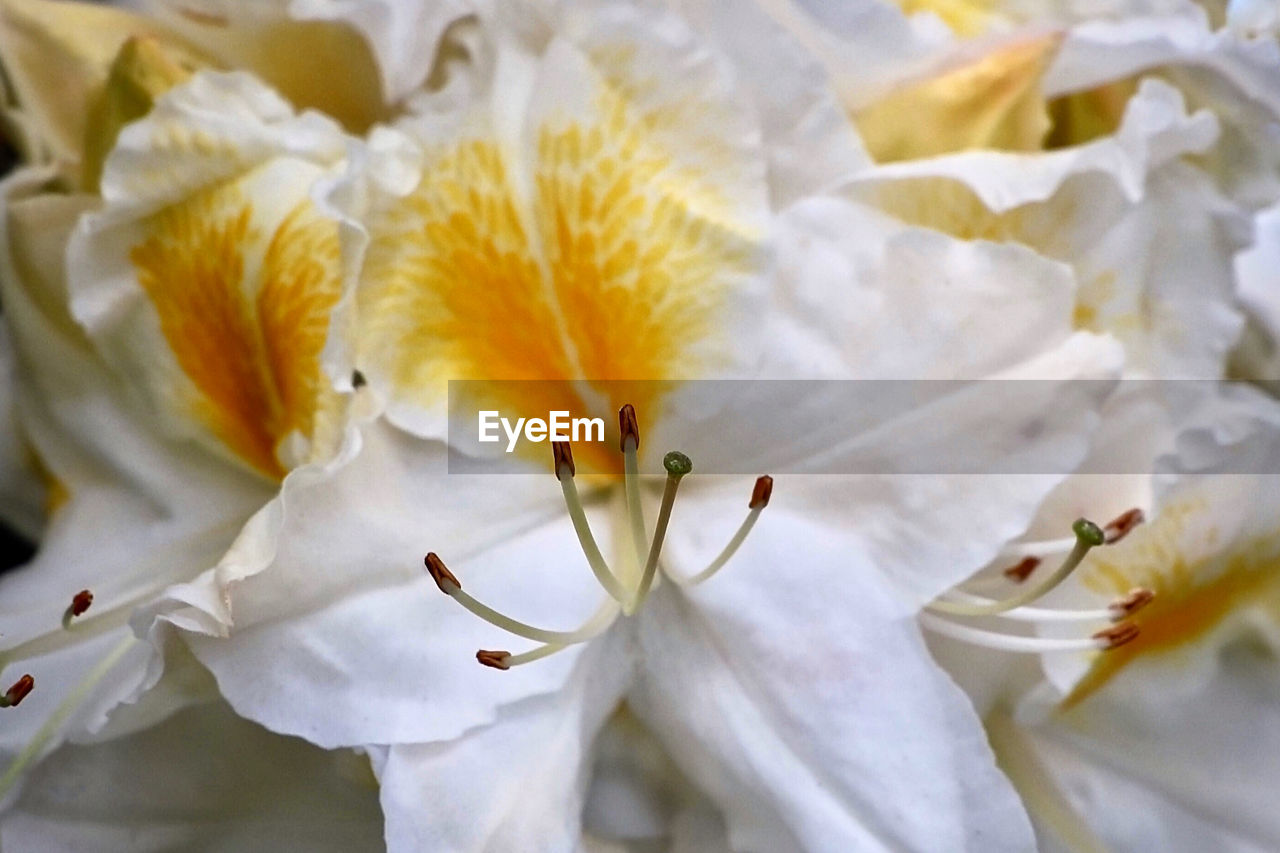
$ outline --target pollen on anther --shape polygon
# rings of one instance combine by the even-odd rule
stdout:
[[[93,593],[89,590],[85,589],[80,591],[74,595],[69,609],[72,616],[79,616],[86,612],[92,604],[93,600]]]
[[[13,707],[19,705],[24,698],[31,692],[34,687],[34,680],[32,676],[28,674],[23,674],[6,692],[3,696],[3,706],[8,707]]]
[[[1105,536],[1105,544],[1114,544],[1120,541],[1145,520],[1143,510],[1135,507],[1123,513],[1105,525],[1103,529]]]
[[[570,442],[552,442],[554,466],[554,472],[558,480],[563,480],[563,473],[566,467],[570,478],[576,474],[576,467],[573,458]]]
[[[1041,558],[1034,556],[1028,556],[1023,558],[1020,562],[1003,570],[1003,575],[1010,580],[1021,583],[1027,580],[1028,578],[1042,562]]]
[[[768,475],[762,475],[756,480],[749,504],[749,509],[763,508],[768,505],[772,493],[773,481],[772,477]]]
[[[1111,650],[1135,640],[1139,634],[1138,626],[1128,621],[1097,632],[1092,635],[1093,639],[1105,642],[1104,650]]]
[[[510,667],[507,662],[510,657],[510,652],[499,650],[478,650],[476,654],[476,658],[479,663],[485,666],[501,670],[506,670]]]
[[[445,582],[451,583],[456,589],[461,589],[461,585],[456,578],[434,552],[430,552],[425,556],[424,561],[426,568],[440,590],[446,594],[450,594],[451,590],[445,587]]]
[[[620,447],[621,452],[627,452],[628,439],[632,439],[634,443],[634,450],[639,448],[639,437],[638,424],[634,407],[630,404],[626,404],[619,411]]]
[[[1155,594],[1151,589],[1140,587],[1132,590],[1122,598],[1116,600],[1110,605],[1109,610],[1114,613],[1117,619],[1127,617],[1132,615],[1148,605],[1154,600]]]

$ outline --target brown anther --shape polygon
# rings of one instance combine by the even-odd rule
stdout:
[[[568,470],[568,476],[573,477],[576,473],[576,467],[573,459],[570,442],[552,442],[552,446],[554,463],[554,472],[558,480],[563,479],[562,472],[567,465]]]
[[[499,650],[479,650],[476,654],[476,658],[479,663],[485,666],[505,671],[509,669],[507,661],[510,657],[510,652]]]
[[[1042,562],[1040,558],[1033,556],[1026,556],[1018,563],[1003,570],[1003,574],[1006,578],[1019,583],[1024,582],[1039,565]]]
[[[456,578],[434,552],[429,552],[424,559],[425,566],[440,590],[446,594],[450,594],[451,590],[445,587],[446,580],[456,588],[461,589],[461,585]]]
[[[1123,513],[1104,526],[1105,544],[1109,545],[1118,542],[1126,536],[1136,527],[1146,519],[1142,509],[1135,507]]]
[[[93,601],[93,593],[89,590],[85,589],[75,594],[72,599],[69,609],[72,616],[79,616],[86,612],[90,607]]]
[[[1122,619],[1132,615],[1151,603],[1155,597],[1155,593],[1147,588],[1140,587],[1132,590],[1125,596],[1114,601],[1108,608],[1114,615],[1115,620]]]
[[[634,407],[630,404],[625,404],[619,411],[620,447],[621,452],[626,452],[628,438],[633,439],[637,450],[639,446],[639,437],[638,424]]]
[[[0,707],[13,707],[19,705],[22,700],[31,692],[34,687],[34,680],[32,676],[28,674],[23,674],[8,690],[0,699]]]
[[[1111,650],[1130,642],[1140,634],[1138,626],[1130,622],[1124,622],[1098,632],[1091,636],[1096,640],[1104,640],[1107,644],[1103,650]]]
[[[768,505],[772,493],[773,481],[772,477],[768,475],[763,475],[758,477],[755,483],[749,504],[749,509],[763,508]]]

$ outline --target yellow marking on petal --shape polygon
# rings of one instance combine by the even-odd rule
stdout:
[[[899,5],[904,13],[910,15],[927,12],[933,13],[958,35],[967,37],[976,35],[985,29],[993,17],[994,0],[898,0]]]
[[[337,225],[318,216],[307,201],[295,208],[271,235],[257,277],[246,281],[246,258],[264,237],[253,224],[253,208],[231,185],[202,192],[153,216],[148,223],[148,238],[130,252],[140,283],[158,313],[162,331],[178,363],[195,388],[191,411],[224,445],[260,473],[277,480],[287,472],[277,453],[279,443],[296,430],[309,439],[320,385],[319,353],[323,345],[330,311],[339,294]]]
[[[1274,619],[1280,619],[1280,532],[1252,539],[1228,551],[1190,559],[1180,544],[1193,512],[1206,512],[1203,504],[1187,504],[1166,509],[1147,529],[1130,547],[1115,546],[1121,557],[1099,557],[1084,575],[1087,586],[1106,594],[1120,594],[1140,585],[1151,589],[1157,597],[1133,619],[1142,631],[1134,641],[1098,656],[1092,666],[1063,702],[1063,710],[1070,709],[1104,686],[1138,657],[1175,653],[1208,636],[1234,614],[1251,607],[1263,608]],[[1217,544],[1217,531],[1211,528],[1201,535],[1207,549]]]
[[[471,137],[428,153],[426,172],[415,191],[376,218],[360,300],[362,364],[381,364],[397,388],[428,406],[445,379],[550,380],[649,380],[688,377],[699,369],[693,347],[717,331],[713,318],[724,297],[725,279],[748,266],[748,234],[723,213],[725,206],[709,177],[692,171],[655,138],[656,117],[639,113],[618,89],[605,88],[590,120],[546,122],[536,130],[528,184],[513,174],[512,155],[491,141]],[[654,399],[612,399],[608,388],[549,384],[505,391],[526,396],[489,406],[533,417],[554,409],[611,416],[624,401],[656,418]],[[590,446],[602,454],[597,470],[615,470],[618,454]]]
[[[1013,44],[984,55],[976,61],[896,90],[855,115],[855,122],[871,154],[880,162],[909,160],[973,149],[1020,151],[1039,151],[1050,126],[1045,100],[1040,90],[1042,76],[1059,43],[1058,37],[1050,36]]]

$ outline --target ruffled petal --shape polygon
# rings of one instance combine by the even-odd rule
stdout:
[[[378,420],[365,429],[358,455],[327,478],[287,480],[281,496],[268,508],[276,521],[245,534],[219,569],[226,583],[211,575],[199,580],[197,603],[225,596],[231,636],[212,638],[194,630],[184,635],[198,659],[213,672],[223,693],[240,713],[275,730],[301,735],[324,746],[442,741],[491,720],[506,703],[561,689],[582,647],[571,648],[545,661],[498,675],[477,665],[475,652],[483,648],[519,652],[532,645],[480,620],[436,589],[422,567],[423,554],[435,550],[470,593],[505,613],[548,629],[573,630],[605,596],[593,579],[566,517],[557,484],[551,475],[448,475],[444,445],[419,441]],[[608,526],[593,507],[601,548],[609,554]],[[423,713],[434,706],[448,712]]]
[[[525,848],[535,840],[539,850],[568,852],[580,850],[582,809],[594,738],[630,680],[630,667],[619,645],[624,638],[612,635],[583,653],[563,688],[552,695],[533,697],[503,708],[492,722],[471,730],[454,742],[437,744],[403,744],[391,746],[378,768],[382,803],[387,820],[388,851],[452,850],[462,853]],[[477,676],[501,679],[513,674],[488,671]]]
[[[639,621],[645,668],[630,700],[638,715],[666,742],[675,762],[723,808],[734,850],[881,849],[1027,850],[1032,846],[1030,826],[1011,787],[998,770],[969,701],[929,659],[907,604],[888,586],[874,557],[845,538],[836,540],[826,524],[783,506],[764,519],[733,564],[692,593],[664,588]]]

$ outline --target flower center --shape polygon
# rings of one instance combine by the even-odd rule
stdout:
[[[624,458],[624,483],[629,529],[637,565],[643,567],[635,584],[629,588],[604,558],[593,535],[575,481],[576,470],[569,442],[553,442],[554,472],[561,485],[566,508],[589,566],[607,596],[593,615],[575,630],[561,631],[538,628],[500,613],[469,595],[435,552],[427,553],[424,564],[440,590],[480,618],[519,637],[539,642],[540,646],[517,656],[503,650],[479,650],[476,658],[481,664],[503,670],[539,659],[603,634],[622,615],[632,615],[640,609],[653,585],[680,481],[693,470],[692,460],[678,450],[667,453],[663,461],[667,477],[653,532],[648,536],[640,499],[638,457],[639,431],[634,407],[627,403],[619,411],[620,450]],[[702,583],[719,571],[739,549],[769,501],[772,489],[772,477],[760,476],[755,483],[745,520],[718,556],[693,576],[679,577],[664,569],[664,574],[682,587]]]
[[[1138,626],[1127,619],[1154,600],[1154,591],[1144,587],[1134,588],[1104,608],[1078,610],[1031,607],[1073,574],[1093,548],[1118,542],[1143,520],[1141,509],[1131,509],[1102,527],[1082,517],[1073,524],[1073,538],[1021,545],[1022,560],[1004,571],[1005,577],[1017,583],[1026,583],[1045,557],[1066,552],[1060,565],[1046,577],[1004,598],[993,599],[956,588],[928,604],[920,615],[922,625],[933,632],[967,643],[1005,651],[1043,654],[1052,652],[1107,651],[1131,642],[1139,635]],[[964,623],[945,617],[986,618],[1033,624],[1072,622],[1087,623],[1110,622],[1110,626],[1080,638],[1046,638],[1010,633]]]

